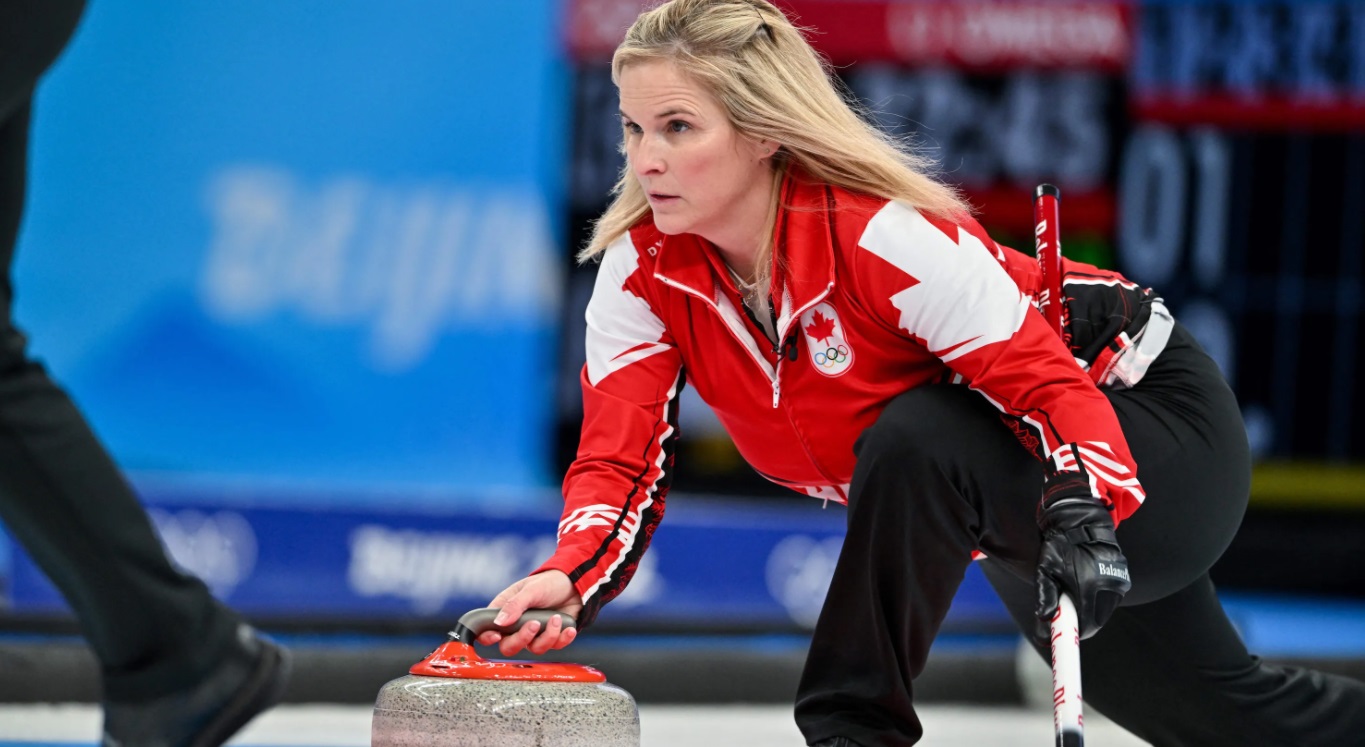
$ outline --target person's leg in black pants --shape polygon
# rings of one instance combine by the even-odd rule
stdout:
[[[1310,670],[1269,665],[1249,653],[1224,613],[1206,574],[1186,588],[1157,601],[1118,610],[1101,631],[1081,645],[1084,702],[1155,747],[1323,747],[1361,744],[1365,737],[1365,686],[1356,681]],[[983,569],[1021,627],[1032,620],[1032,587],[988,560]],[[1047,656],[1046,642],[1030,639],[1041,655]]]
[[[858,461],[850,491],[848,532],[813,638],[797,696],[796,719],[809,744],[838,736],[869,747],[897,747],[916,743],[923,733],[913,708],[913,681],[922,671],[932,643],[975,550],[1009,548],[1020,562],[1035,562],[1041,539],[1032,515],[1041,496],[1042,466],[1019,445],[987,401],[964,387],[940,385],[917,388],[895,399],[856,443]]]
[[[1129,560],[1134,586],[1119,610],[1098,634],[1081,644],[1085,701],[1136,735],[1162,747],[1178,745],[1340,745],[1365,743],[1365,684],[1308,670],[1273,667],[1250,655],[1223,611],[1206,572],[1229,545],[1241,520],[1249,490],[1250,462],[1238,406],[1215,365],[1180,327],[1165,352],[1136,389],[1107,392],[1129,441],[1147,496],[1144,506],[1118,528],[1119,542]],[[1032,632],[1034,596],[1031,570],[990,558],[982,569],[1026,635]],[[1032,644],[1046,657],[1048,642],[1030,637]]]
[[[974,548],[988,554],[987,572],[1021,627],[1033,634],[1033,575],[1041,539],[1034,518],[1042,482],[1042,466],[1019,445],[984,398],[962,387],[932,386],[913,390],[896,399],[858,443],[858,465],[850,492],[849,531],[813,640],[798,694],[796,718],[809,744],[837,736],[868,747],[913,745],[922,734],[912,703],[913,687]],[[1205,733],[1243,733],[1241,725],[1262,718],[1283,731],[1260,729],[1259,734],[1292,733],[1330,741],[1334,735],[1365,733],[1361,684],[1322,676],[1298,677],[1278,688],[1251,685],[1235,671],[1218,668],[1207,678],[1190,671],[1206,661],[1253,664],[1211,594],[1196,586],[1233,536],[1244,508],[1248,481],[1245,438],[1230,395],[1211,363],[1179,329],[1170,348],[1136,391],[1111,393],[1147,492],[1147,504],[1119,527],[1119,540],[1129,558],[1135,584],[1115,618],[1082,648],[1086,701],[1140,735],[1192,734],[1189,744],[1202,744]],[[1175,720],[1163,707],[1173,691],[1205,720]],[[1226,708],[1218,705],[1244,689],[1256,694]],[[1309,715],[1296,718],[1289,713],[1306,702]],[[1199,656],[1181,658],[1187,648],[1198,649]]]
[[[157,695],[199,679],[223,652],[235,636],[236,616],[213,600],[201,581],[177,571],[168,561],[144,510],[67,395],[51,381],[41,366],[26,357],[21,333],[7,321],[0,329],[0,519],[69,601],[103,669],[106,694],[123,701]],[[14,175],[13,161],[21,159],[28,112],[23,108],[0,127],[0,167],[9,183]],[[9,260],[7,247],[0,247],[0,259]]]
[[[140,503],[71,400],[26,353],[26,340],[12,320],[13,291],[9,274],[25,198],[29,125],[33,85],[64,45],[80,15],[81,3],[38,0],[0,5],[0,124],[0,519],[68,600],[102,668],[107,723],[113,736],[134,743],[147,743],[157,736],[169,736],[168,745],[194,734],[215,744],[235,730],[257,697],[253,691],[283,683],[284,668],[275,646],[257,641],[235,613],[214,599],[201,580],[178,571],[168,559]],[[250,693],[237,693],[254,679],[259,680]]]

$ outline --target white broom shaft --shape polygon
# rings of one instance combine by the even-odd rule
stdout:
[[[1069,596],[1062,594],[1059,600],[1058,610],[1051,623],[1051,640],[1054,695],[1054,722],[1057,747],[1080,747],[1084,744],[1083,731],[1083,716],[1078,622],[1074,604]]]

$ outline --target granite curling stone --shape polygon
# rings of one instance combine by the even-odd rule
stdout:
[[[544,610],[529,611],[520,621],[504,628],[491,623],[497,609],[475,610],[461,618],[448,641],[411,669],[409,674],[389,682],[379,691],[372,720],[371,747],[639,747],[640,741],[638,710],[630,693],[607,682],[600,671],[583,665],[547,662],[483,660],[473,649],[473,639],[485,630],[513,631],[532,618],[545,622],[556,612]]]

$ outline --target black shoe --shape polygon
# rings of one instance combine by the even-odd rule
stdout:
[[[282,696],[290,671],[289,653],[244,624],[238,627],[238,642],[233,651],[201,682],[193,688],[147,701],[130,703],[105,702],[102,747],[218,747],[256,716],[274,705]]]

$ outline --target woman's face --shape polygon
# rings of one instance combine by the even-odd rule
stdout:
[[[744,137],[732,126],[721,104],[707,91],[683,74],[670,60],[653,60],[630,64],[621,71],[619,82],[620,103],[626,154],[631,169],[648,198],[656,226],[665,234],[694,233],[720,245],[753,240],[746,234],[759,232],[765,220],[771,172],[767,159],[777,146]]]

